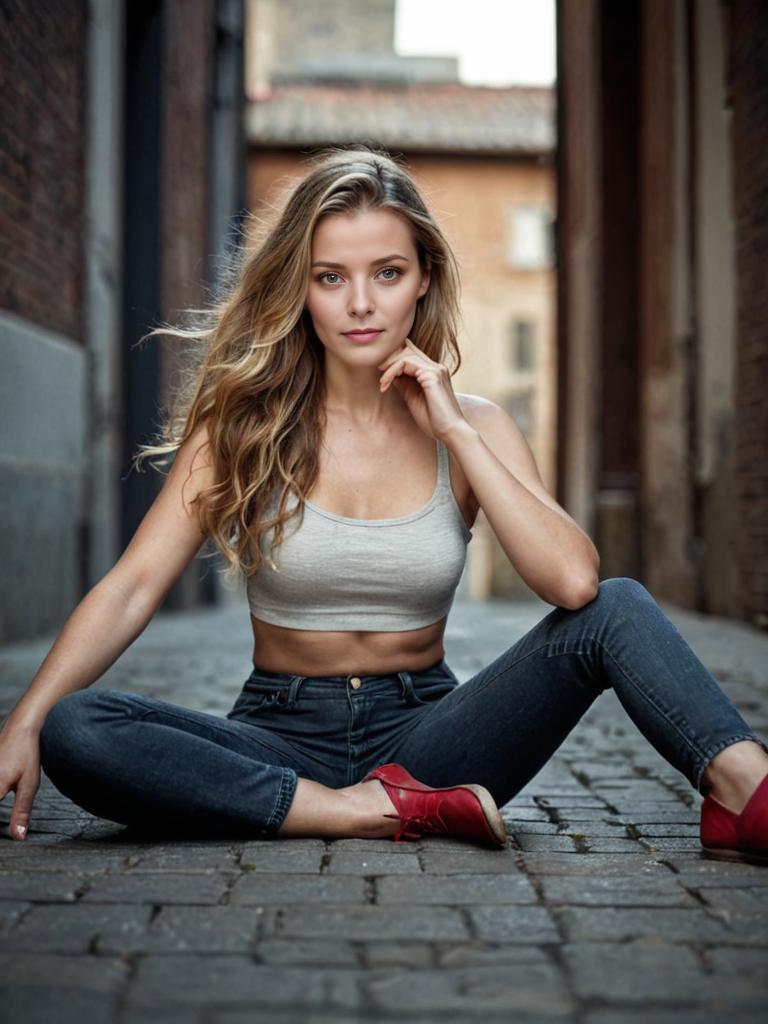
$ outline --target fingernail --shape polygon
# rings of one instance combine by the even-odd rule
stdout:
[[[22,825],[16,825],[16,832],[19,837],[23,839],[25,835],[27,830],[26,826]]]

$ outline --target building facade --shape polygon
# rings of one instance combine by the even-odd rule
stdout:
[[[558,494],[595,541],[601,556],[601,576],[629,575],[641,579],[657,597],[768,628],[768,330],[766,272],[768,245],[768,8],[757,0],[628,0],[620,4],[587,0],[558,3],[558,107],[559,115]]]
[[[242,208],[243,9],[241,0],[135,0],[54,0],[44,6],[1,0],[3,30],[0,40],[8,88],[1,109],[4,201],[0,213],[0,335],[3,357],[0,393],[0,540],[5,584],[0,601],[0,640],[23,639],[58,629],[80,599],[116,563],[163,481],[156,471],[128,472],[137,444],[155,435],[180,354],[156,339],[137,349],[140,336],[190,305],[200,305],[214,272],[212,254],[220,250]],[[211,599],[212,575],[193,563],[168,595],[167,606],[180,607]]]

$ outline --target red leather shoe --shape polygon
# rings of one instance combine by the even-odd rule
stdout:
[[[706,795],[701,808],[700,839],[706,855],[720,859],[735,860],[768,865],[768,773],[755,790],[740,814],[730,810],[713,797]]]
[[[400,819],[401,827],[393,837],[394,841],[418,840],[422,833],[440,833],[465,836],[498,846],[506,846],[507,834],[503,819],[490,793],[482,785],[470,784],[438,788],[430,787],[418,781],[401,765],[389,763],[378,767],[366,775],[362,782],[377,778],[382,782],[398,813],[384,816]]]

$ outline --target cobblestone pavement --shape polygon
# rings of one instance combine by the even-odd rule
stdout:
[[[442,836],[399,845],[388,840],[135,841],[122,827],[88,815],[69,802],[43,777],[26,844],[7,838],[13,793],[0,803],[0,1020],[36,1022],[252,1024],[323,1024],[401,1020],[434,1024],[447,1021],[695,1024],[768,1020],[768,868],[707,860],[698,845],[699,793],[649,745],[609,689],[603,693],[543,770],[503,810],[510,835],[509,850],[495,851]],[[206,612],[161,614],[98,684],[145,693],[216,714],[226,714],[249,671],[250,636],[244,603]],[[768,736],[768,636],[732,622],[684,613],[661,604],[754,728]],[[462,681],[493,659],[551,609],[541,601],[475,603],[456,600],[446,634],[446,658]],[[50,646],[50,640],[7,647],[0,654],[3,719]]]

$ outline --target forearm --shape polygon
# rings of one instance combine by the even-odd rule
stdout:
[[[36,731],[40,729],[49,709],[66,694],[85,688],[101,676],[144,629],[156,609],[143,591],[124,588],[117,577],[108,573],[82,600],[68,619],[26,691],[11,711],[4,724]]]
[[[597,585],[599,556],[590,538],[571,520],[546,505],[513,475],[485,443],[480,433],[470,423],[461,423],[443,439],[461,465],[471,487],[505,554],[526,583],[547,602],[564,607],[578,607],[584,600],[582,595]]]

